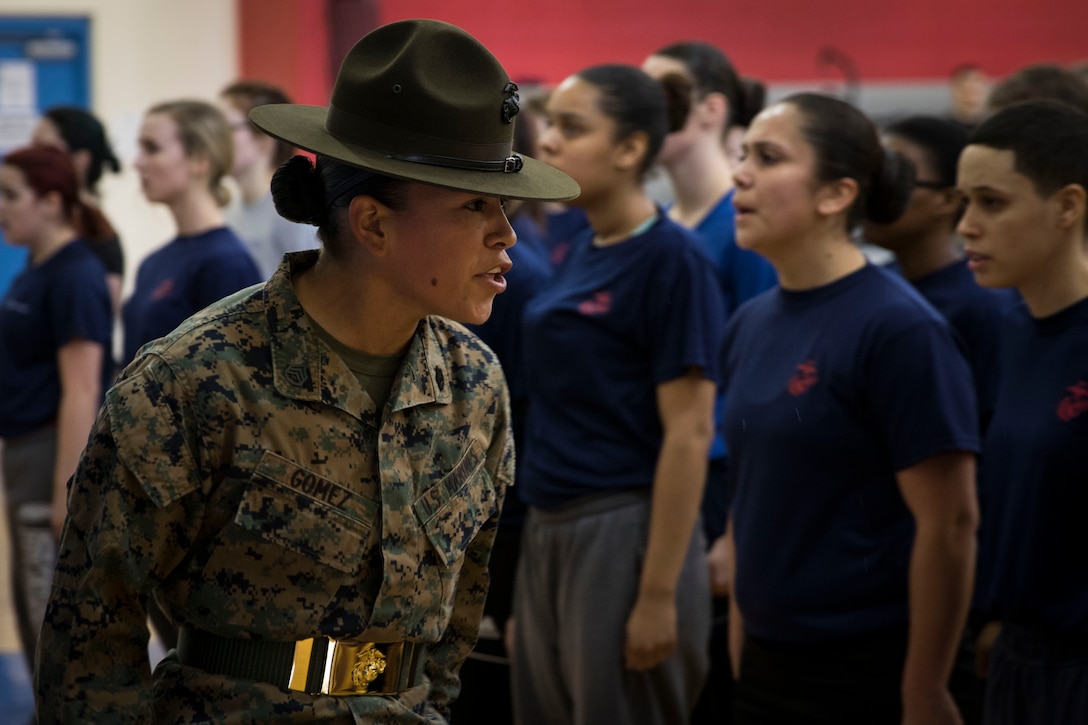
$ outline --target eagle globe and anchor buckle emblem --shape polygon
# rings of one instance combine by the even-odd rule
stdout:
[[[335,641],[329,643],[330,661],[326,666],[324,691],[331,695],[358,694],[373,693],[372,686],[384,673],[388,663],[385,655],[371,642],[355,644]]]
[[[343,695],[386,694],[398,692],[411,684],[411,672],[417,659],[417,648],[413,642],[400,642],[385,644],[328,640],[328,646],[323,658],[325,662],[319,693],[329,695]],[[305,685],[311,665],[311,655],[314,639],[296,642],[295,663],[293,670],[291,689],[307,691]]]
[[[385,672],[386,666],[385,656],[370,644],[356,653],[351,675],[353,685],[362,692],[366,692],[374,681]]]

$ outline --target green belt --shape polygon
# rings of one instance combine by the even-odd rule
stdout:
[[[234,678],[266,682],[282,688],[311,694],[342,695],[385,695],[399,693],[422,682],[423,644],[405,641],[390,643],[352,642],[320,637],[291,642],[225,638],[184,625],[179,631],[176,655],[179,663],[209,672]]]

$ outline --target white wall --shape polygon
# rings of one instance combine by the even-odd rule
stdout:
[[[232,0],[0,0],[0,16],[83,16],[91,18],[92,111],[106,124],[115,150],[124,168],[120,175],[107,174],[100,183],[104,210],[120,233],[126,256],[126,296],[131,287],[137,266],[148,253],[172,237],[175,229],[166,208],[146,203],[131,165],[136,151],[136,137],[143,111],[156,102],[185,97],[214,99],[220,89],[236,77],[238,67],[236,3]]]

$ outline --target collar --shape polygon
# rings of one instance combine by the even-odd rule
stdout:
[[[363,410],[364,393],[355,376],[343,361],[318,337],[310,320],[297,299],[291,280],[297,274],[313,266],[318,259],[319,249],[287,254],[263,290],[272,357],[274,386],[279,393],[292,399],[324,403],[341,409],[358,418]],[[389,402],[390,409],[396,411],[430,403],[445,404],[453,400],[450,391],[451,365],[432,318],[420,320],[393,386]]]

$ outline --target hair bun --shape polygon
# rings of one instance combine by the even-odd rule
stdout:
[[[676,73],[668,73],[658,80],[665,97],[669,125],[668,134],[681,130],[686,124],[691,108],[692,95],[694,90],[693,82],[683,75]]]
[[[763,110],[766,100],[766,85],[758,79],[745,76],[740,76],[738,86],[737,100],[731,114],[731,125],[747,128],[753,122],[755,117]]]
[[[320,226],[325,223],[327,216],[324,186],[322,179],[314,165],[307,156],[295,155],[276,169],[271,182],[271,189],[274,205],[279,214],[290,221]]]
[[[880,224],[892,223],[901,216],[908,205],[913,188],[915,175],[914,167],[910,160],[896,152],[885,149],[883,162],[873,178],[870,192],[866,201],[865,215],[870,221]]]

